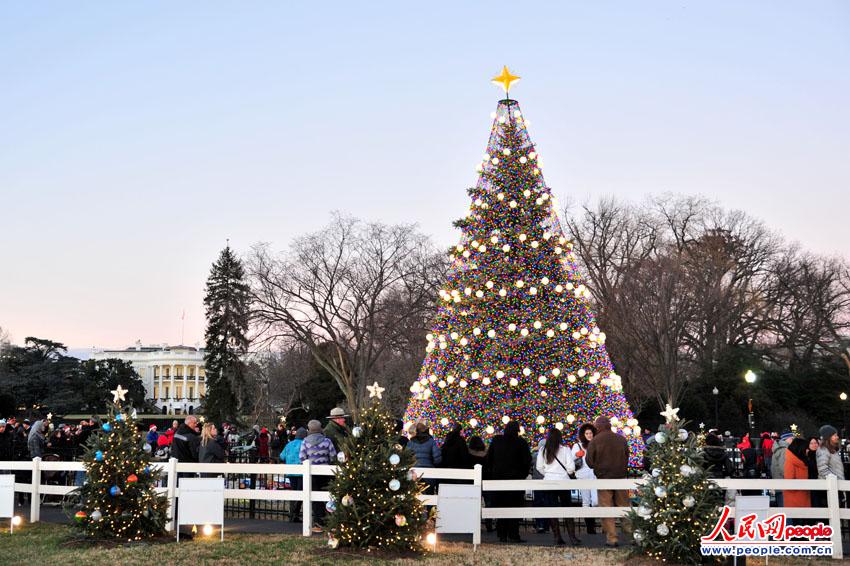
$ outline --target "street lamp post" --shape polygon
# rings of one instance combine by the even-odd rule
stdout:
[[[714,397],[715,411],[715,429],[719,430],[719,422],[718,401],[719,389],[715,386],[712,390],[712,393]]]
[[[846,438],[846,424],[847,420],[846,415],[847,402],[848,396],[846,392],[840,392],[839,399],[843,402],[841,403],[842,409],[842,435],[841,433],[842,438]]]
[[[748,402],[748,424],[749,424],[751,440],[753,435],[755,431],[754,414],[753,409],[753,401],[751,397]],[[758,376],[751,370],[747,370],[744,376],[745,381],[749,384],[754,384]]]

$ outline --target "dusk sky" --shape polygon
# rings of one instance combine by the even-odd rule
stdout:
[[[813,252],[850,256],[850,8],[848,1],[673,2],[628,2],[299,2],[5,2],[0,11],[0,322],[18,343],[31,334],[80,348],[180,341],[181,313],[185,309],[185,343],[203,340],[203,289],[210,265],[227,239],[241,253],[260,240],[284,250],[294,236],[323,227],[332,210],[389,222],[415,222],[440,244],[451,245],[457,237],[451,223],[469,207],[465,188],[473,184],[500,91],[488,81],[506,64],[523,78],[511,92],[520,102],[546,166],[545,177],[561,200],[584,201],[610,195],[633,201],[664,192],[705,195],[728,208],[742,209]]]

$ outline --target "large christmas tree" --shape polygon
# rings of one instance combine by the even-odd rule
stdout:
[[[87,442],[84,458],[86,473],[86,482],[76,493],[78,497],[74,498],[75,524],[87,537],[106,539],[124,539],[128,541],[136,541],[164,534],[167,520],[167,499],[155,492],[158,473],[150,465],[149,457],[144,448],[145,440],[138,431],[133,417],[122,410],[121,405],[126,391],[119,385],[113,393],[114,403],[110,410],[110,418]]]
[[[590,294],[578,270],[571,243],[565,237],[557,215],[551,191],[543,179],[541,158],[528,133],[527,123],[517,101],[507,97],[498,103],[485,156],[477,169],[480,173],[477,185],[468,191],[472,201],[468,215],[455,223],[463,232],[459,244],[451,250],[452,265],[448,279],[439,293],[441,304],[431,333],[427,335],[426,355],[419,379],[410,387],[413,395],[406,414],[407,425],[421,418],[429,420],[440,438],[457,422],[489,437],[509,420],[517,420],[535,444],[552,424],[565,432],[566,438],[573,439],[580,425],[600,415],[608,416],[616,429],[629,437],[633,465],[638,465],[642,444],[637,423],[622,392],[621,378],[616,374],[605,349],[605,335],[598,326],[588,301]],[[506,68],[495,80],[507,89],[516,78]]]
[[[425,486],[419,483],[412,469],[416,461],[413,453],[400,445],[394,429],[395,421],[380,403],[376,402],[361,412],[359,423],[343,441],[338,454],[339,466],[329,488],[332,499],[328,504],[329,544],[333,547],[369,548],[418,551],[422,549],[422,537],[428,514],[418,497]],[[383,389],[376,383],[368,388],[372,396],[380,398]]]

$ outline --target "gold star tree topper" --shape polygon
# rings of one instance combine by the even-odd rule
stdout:
[[[375,397],[382,400],[382,394],[385,390],[385,388],[381,387],[376,380],[373,385],[367,387],[368,392],[369,390],[370,398]]]
[[[116,389],[111,391],[114,397],[113,402],[116,403],[125,401],[125,396],[128,390],[123,389],[121,385],[119,384]]]
[[[667,423],[679,420],[677,414],[679,412],[679,408],[674,408],[668,403],[666,406],[665,411],[661,412],[661,416],[665,417]]]
[[[513,83],[519,81],[521,77],[511,74],[507,66],[504,66],[502,72],[498,75],[492,78],[492,82],[497,85],[501,86],[507,95]]]

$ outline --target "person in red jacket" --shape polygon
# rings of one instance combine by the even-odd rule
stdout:
[[[770,477],[771,462],[773,449],[773,441],[771,438],[771,434],[767,432],[763,432],[761,436],[762,468],[765,472],[767,477]]]
[[[257,438],[258,459],[260,463],[270,463],[270,436],[267,428],[263,427],[260,432]]]

